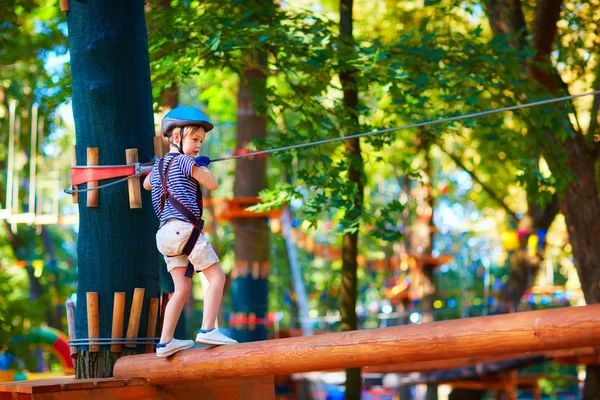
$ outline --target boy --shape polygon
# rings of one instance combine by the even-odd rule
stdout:
[[[207,167],[211,160],[207,157],[197,157],[207,132],[213,129],[213,125],[203,113],[191,107],[178,107],[166,114],[161,125],[162,134],[170,140],[170,152],[155,162],[152,172],[144,180],[144,189],[152,191],[152,200],[154,209],[160,220],[159,230],[156,235],[157,249],[164,255],[168,270],[173,279],[175,291],[166,307],[160,343],[156,347],[156,356],[165,357],[193,346],[193,340],[179,340],[173,338],[174,331],[182,310],[191,288],[191,280],[194,271],[204,273],[209,283],[204,300],[204,310],[202,326],[197,335],[196,342],[203,344],[218,345],[238,343],[236,341],[220,333],[215,327],[216,317],[221,302],[225,281],[225,276],[220,266],[219,259],[203,234],[202,205],[201,184],[209,190],[215,190],[218,186],[216,179]]]

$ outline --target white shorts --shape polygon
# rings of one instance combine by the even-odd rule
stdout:
[[[174,268],[188,266],[188,261],[192,263],[196,272],[199,272],[215,264],[221,262],[210,244],[204,235],[200,234],[196,244],[188,257],[182,252],[193,230],[193,224],[175,219],[171,219],[164,224],[159,230],[156,235],[156,241],[158,250],[164,256],[169,273]]]

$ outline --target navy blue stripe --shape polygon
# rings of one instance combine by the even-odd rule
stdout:
[[[169,170],[168,182],[169,192],[175,197],[199,219],[202,217],[201,200],[198,198],[199,184],[192,176],[192,171],[195,164],[194,159],[186,155],[180,155],[173,153],[169,153],[164,158],[164,169],[174,157],[176,157],[171,163]],[[152,201],[155,212],[160,218],[160,226],[170,219],[176,219],[187,222],[189,221],[169,202],[166,202],[162,213],[160,213],[160,199],[163,192],[158,172],[158,159],[154,165],[150,178],[152,187]]]

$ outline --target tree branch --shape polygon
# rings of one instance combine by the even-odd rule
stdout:
[[[475,173],[474,171],[469,170],[459,158],[453,154],[445,150],[441,144],[437,143],[436,144],[440,149],[443,152],[459,167],[469,174],[474,181],[481,185],[483,189],[491,198],[493,200],[503,208],[516,222],[520,219],[515,212],[508,207],[497,193],[480,179]]]
[[[524,17],[520,0],[487,0],[486,5],[486,10],[491,28],[495,36],[508,35],[517,38],[511,43],[518,51],[522,51],[527,46],[527,29],[526,22]]]
[[[533,43],[536,50],[539,55],[548,56],[550,55],[557,32],[557,23],[560,16],[560,12],[563,0],[540,0],[537,5],[536,12],[536,16],[533,33],[534,34]]]
[[[533,36],[534,34],[533,43],[536,53],[529,67],[531,75],[541,84],[547,88],[551,93],[555,94],[561,90],[569,91],[567,85],[562,79],[552,64],[550,58],[555,38],[558,30],[557,25],[563,0],[540,0],[537,5]]]

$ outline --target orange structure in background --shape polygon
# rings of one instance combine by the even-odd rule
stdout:
[[[204,200],[204,207],[212,207],[214,213],[214,217],[218,221],[225,221],[230,222],[237,218],[279,218],[283,212],[283,209],[278,209],[261,212],[249,211],[246,209],[261,202],[260,198],[256,197],[239,197],[231,199],[221,198],[210,198]]]

